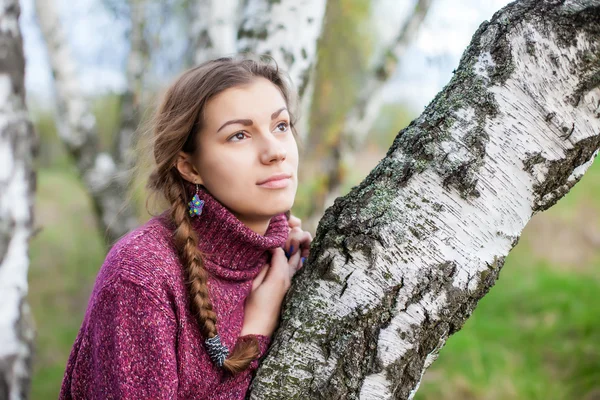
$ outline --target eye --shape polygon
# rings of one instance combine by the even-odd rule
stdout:
[[[284,132],[288,130],[288,123],[286,122],[280,122],[277,126],[278,129],[280,129],[280,132]]]
[[[231,136],[228,140],[229,141],[241,141],[239,140],[230,140],[236,137],[243,139],[245,133],[244,131],[240,131]],[[239,135],[242,135],[242,137],[237,136]]]

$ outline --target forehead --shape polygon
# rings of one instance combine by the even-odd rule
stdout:
[[[229,88],[210,99],[206,104],[204,116],[207,126],[212,126],[226,122],[229,120],[236,119],[270,120],[271,114],[281,108],[287,105],[278,87],[268,80],[262,77],[255,79],[248,84]]]

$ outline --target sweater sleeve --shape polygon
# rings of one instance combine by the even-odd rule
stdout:
[[[258,334],[246,334],[248,335],[239,336],[238,341],[242,340],[246,340],[252,337],[256,337],[258,341],[259,347],[259,355],[257,359],[253,360],[250,364],[248,370],[253,371],[257,369],[259,365],[259,361],[264,357],[268,349],[271,342],[271,337],[269,336]]]
[[[122,277],[117,277],[107,285],[100,289],[90,316],[88,332],[92,347],[91,368],[90,375],[91,381],[89,398],[100,399],[131,399],[135,398],[174,399],[177,395],[178,382],[176,352],[177,321],[169,306],[150,290],[139,284]]]

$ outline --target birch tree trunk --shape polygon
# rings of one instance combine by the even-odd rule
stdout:
[[[144,79],[150,60],[150,53],[149,44],[144,35],[144,31],[146,20],[144,9],[147,4],[145,0],[129,0],[131,30],[129,36],[130,47],[127,59],[126,76],[126,89],[121,96],[121,122],[114,141],[113,158],[120,170],[128,171],[133,168],[136,161],[135,146],[135,134],[141,118],[141,112]],[[124,185],[129,177],[125,176]]]
[[[238,36],[237,50],[241,52],[250,51],[257,54],[270,54],[281,67],[289,74],[294,85],[301,97],[307,87],[313,66],[316,59],[317,40],[320,36],[327,0],[245,0]]]
[[[123,172],[127,165],[119,164],[110,153],[99,150],[96,120],[91,111],[91,107],[79,84],[76,64],[72,55],[61,24],[55,0],[35,0],[36,12],[48,51],[49,59],[54,78],[58,111],[57,120],[59,136],[74,159],[84,185],[91,196],[99,223],[106,233],[108,243],[112,243],[137,225],[137,220],[133,209],[129,204],[123,205],[123,198],[127,190],[129,176]],[[130,141],[126,140],[122,132],[117,135],[118,143],[115,150],[122,160],[128,161],[125,148]]]
[[[192,0],[190,3],[190,14],[191,18],[189,31],[190,43],[190,47],[193,54],[193,63],[198,64],[214,58],[233,55],[236,51],[238,30],[241,16],[240,15],[241,5],[239,0]]]
[[[600,139],[600,0],[522,0],[511,3],[478,27],[451,81],[410,125],[399,132],[386,156],[364,180],[327,210],[318,227],[307,264],[296,276],[283,304],[282,319],[271,346],[254,379],[249,397],[253,399],[406,399],[413,398],[426,368],[434,361],[449,336],[460,329],[477,304],[495,282],[506,258],[531,216],[552,206],[577,183],[598,153]]]
[[[18,0],[6,0],[0,10],[0,17],[2,24],[0,31],[0,246],[0,400],[14,400],[27,398],[30,384],[35,332],[32,318],[26,298],[27,292],[27,274],[29,265],[28,244],[33,228],[33,209],[36,180],[33,164],[38,144],[33,128],[28,116],[25,101],[24,72],[25,62],[23,52],[22,39],[18,22],[20,8]]]

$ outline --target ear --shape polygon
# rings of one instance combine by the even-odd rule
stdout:
[[[203,185],[204,181],[198,172],[194,164],[193,165],[192,155],[187,153],[183,151],[180,151],[177,158],[175,165],[182,177],[186,180],[190,182],[195,184],[199,184]]]

